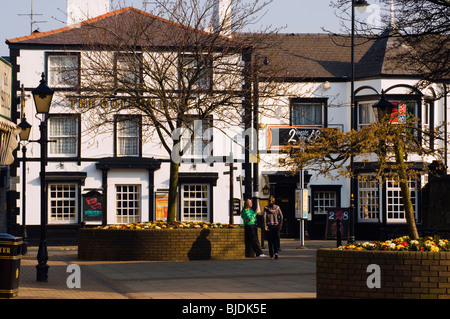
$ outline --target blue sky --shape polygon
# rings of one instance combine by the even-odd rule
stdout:
[[[261,24],[265,26],[271,25],[274,28],[284,27],[281,32],[296,33],[322,33],[322,27],[335,32],[339,32],[339,19],[335,16],[334,9],[330,7],[330,0],[275,0],[267,7],[268,11],[261,21]],[[1,37],[0,46],[0,56],[9,56],[9,50],[5,42],[6,39],[13,38],[30,34],[30,17],[22,14],[29,14],[31,10],[31,4],[32,0],[2,0],[0,14],[0,33]],[[66,9],[66,0],[33,0],[33,11],[36,15],[33,20],[40,21],[46,21],[34,24],[34,29],[39,28],[40,31],[47,31],[63,27],[66,19],[65,13]],[[113,4],[118,2],[133,6],[137,8],[142,8],[142,0],[112,0]]]

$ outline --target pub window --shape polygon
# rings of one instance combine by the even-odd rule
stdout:
[[[314,214],[326,214],[329,208],[333,208],[337,207],[337,196],[336,191],[314,191],[313,200]]]
[[[211,89],[212,85],[212,69],[211,62],[206,55],[192,55],[186,54],[181,56],[181,77],[183,88],[189,88],[207,90]]]
[[[74,116],[61,116],[51,116],[49,119],[49,131],[48,129],[49,140],[53,140],[49,145],[49,156],[62,156],[66,157],[71,156],[77,156],[78,154],[79,129],[78,117]]]
[[[116,223],[123,224],[138,222],[140,221],[141,213],[141,185],[116,185]]]
[[[117,156],[141,156],[141,116],[116,116],[115,127],[116,145],[116,149],[115,151]]]
[[[74,88],[79,86],[79,73],[80,75],[79,54],[48,54],[47,57],[48,79],[47,78],[49,87],[54,88]]]
[[[300,98],[291,100],[291,121],[292,125],[299,126],[326,126],[326,101],[323,99],[305,99]]]
[[[400,187],[396,181],[390,180],[386,182],[386,189],[387,211],[387,223],[391,222],[394,223],[398,222],[405,223],[406,221],[405,213],[402,199]],[[410,191],[410,193],[413,209],[417,218],[417,182],[414,180],[409,180],[408,184]]]
[[[194,222],[199,222],[201,221],[205,222],[209,220],[209,184],[182,184],[181,199],[181,211],[183,215],[182,220]]]
[[[371,102],[358,103],[358,123],[359,129],[363,128],[371,124],[376,122],[375,112],[373,108],[373,105],[377,102],[375,101]]]
[[[78,218],[77,214],[78,210],[78,189],[77,184],[67,184],[69,183],[53,184],[53,183],[48,185],[48,191],[49,197],[48,201],[49,209],[49,223],[61,223],[65,224],[78,222]]]
[[[183,133],[181,137],[181,145],[184,155],[190,157],[196,157],[201,158],[206,157],[212,155],[213,151],[209,144],[212,143],[212,117],[209,117],[202,120],[195,117],[185,120]]]
[[[360,222],[367,221],[373,222],[379,220],[379,194],[380,194],[378,181],[372,175],[368,174],[363,174],[358,181],[358,219]]]
[[[134,88],[141,83],[142,75],[142,62],[141,55],[127,54],[118,54],[115,59],[116,65],[115,64],[116,72],[116,82],[118,87],[127,87],[131,86]]]

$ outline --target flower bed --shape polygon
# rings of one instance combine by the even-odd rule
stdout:
[[[236,259],[245,258],[245,243],[244,228],[239,225],[234,225],[214,223],[177,223],[149,222],[123,225],[111,225],[103,227],[80,229],[78,241],[78,258],[84,260],[108,260],[115,261],[138,260],[161,261],[174,261],[220,259]]]
[[[200,228],[204,229],[213,228],[213,229],[220,228],[241,228],[244,226],[237,224],[225,224],[221,223],[199,222],[171,222],[155,221],[150,222],[135,223],[114,225],[100,226],[96,229],[122,229],[147,230],[172,229],[191,229]]]
[[[373,242],[355,243],[339,247],[340,250],[370,250],[393,251],[423,251],[421,252],[429,251],[433,252],[444,251],[450,251],[450,242],[446,239],[434,239],[431,237],[421,238],[417,240],[412,240],[407,236],[406,236],[382,242]]]
[[[317,298],[331,298],[335,299],[342,298],[350,299],[354,298],[397,299],[450,299],[450,252],[449,241],[445,239],[422,238],[418,240],[411,240],[407,237],[402,237],[382,242],[364,243],[358,243],[342,246],[337,249],[321,249],[317,250],[316,271],[316,286]],[[370,284],[376,279],[380,284],[376,287]]]

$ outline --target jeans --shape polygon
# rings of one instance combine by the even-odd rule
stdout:
[[[258,257],[262,252],[258,239],[257,233],[258,234],[256,225],[245,225],[245,229],[246,243],[248,243],[252,248]]]
[[[273,257],[275,253],[276,255],[278,252],[280,247],[279,230],[279,226],[277,225],[268,225],[268,239],[269,253],[270,257]]]

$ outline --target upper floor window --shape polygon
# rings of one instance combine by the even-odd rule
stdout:
[[[49,156],[78,156],[79,128],[79,119],[77,116],[67,115],[59,115],[55,116],[50,116],[49,121],[48,139],[55,142],[49,143]]]
[[[49,87],[54,88],[74,88],[79,86],[79,77],[80,71],[79,54],[58,54],[48,53],[47,56],[48,82]]]
[[[396,124],[397,123],[401,123],[412,117],[417,116],[417,103],[414,101],[403,101],[399,99],[388,100],[395,106],[391,114],[390,123]],[[358,128],[360,129],[367,126],[372,123],[376,122],[375,112],[372,106],[378,101],[374,100],[372,101],[366,101],[358,103]]]
[[[186,121],[185,121],[183,133],[181,137],[181,146],[184,154],[188,156],[195,157],[205,157],[213,154],[212,148],[208,148],[208,144],[212,142],[212,117],[209,117],[202,120],[195,117],[192,117]]]
[[[305,126],[326,126],[326,99],[309,99],[298,98],[291,100],[291,121],[292,125]]]
[[[141,116],[122,116],[118,115],[120,116],[116,116],[115,125],[115,131],[116,141],[115,154],[118,156],[141,156]]]
[[[187,54],[181,56],[181,73],[182,84],[185,88],[190,87],[194,89],[198,89],[207,90],[211,89],[212,83],[212,68],[210,60],[208,59],[206,55],[191,55]]]
[[[130,86],[135,87],[141,83],[142,75],[142,62],[141,55],[131,54],[117,54],[115,58],[116,82],[116,86],[121,87],[128,87]]]

